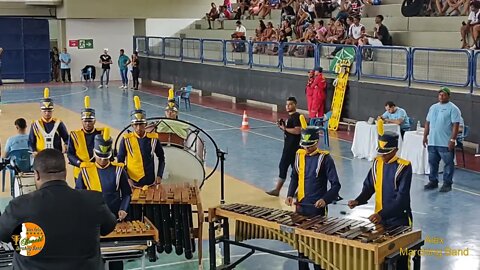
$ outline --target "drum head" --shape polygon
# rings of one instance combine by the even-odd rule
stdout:
[[[164,173],[162,179],[162,183],[193,183],[195,179],[200,183],[205,177],[205,170],[203,162],[199,160],[196,156],[191,153],[180,148],[174,147],[165,146],[163,147],[165,158],[165,166]],[[158,162],[156,158],[154,162]],[[158,166],[156,164],[156,169]]]

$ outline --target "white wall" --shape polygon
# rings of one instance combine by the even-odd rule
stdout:
[[[149,36],[172,37],[178,32],[183,29],[187,27],[198,19],[190,18],[192,19],[146,19],[146,35]]]
[[[66,43],[68,47],[68,40],[85,39],[93,39],[93,49],[81,49],[66,47],[72,58],[71,69],[72,81],[80,81],[81,69],[88,65],[92,65],[96,66],[97,75],[95,81],[99,82],[101,73],[101,66],[98,62],[104,48],[108,48],[113,62],[112,68],[110,74],[110,80],[120,80],[120,76],[117,62],[120,49],[124,49],[126,54],[130,57],[132,52],[134,29],[134,23],[133,19],[66,19]]]

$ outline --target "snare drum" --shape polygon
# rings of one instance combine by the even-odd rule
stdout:
[[[37,189],[35,185],[34,174],[32,173],[22,173],[18,175],[16,175],[14,182],[14,192],[13,196],[14,198],[34,191]]]
[[[158,136],[159,134],[159,138],[158,138],[162,145],[163,146],[168,146],[175,145],[173,146],[183,147],[185,142],[185,140],[181,138],[181,137],[174,133],[160,133],[159,131]]]

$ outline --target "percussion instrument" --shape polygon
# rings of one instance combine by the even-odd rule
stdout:
[[[11,243],[8,243],[0,242],[0,269],[11,269],[13,259],[14,249]]]
[[[34,191],[37,189],[35,184],[34,175],[33,173],[25,173],[19,172],[21,173],[16,174],[14,182],[14,190],[13,188],[14,193],[13,196],[14,198]]]
[[[402,248],[412,250],[412,244],[416,249],[423,245],[421,238],[421,231],[412,231],[411,227],[407,226],[386,227],[372,224],[368,221],[334,217],[319,216],[307,217],[290,211],[240,204],[231,204],[209,210],[210,233],[210,241],[234,244],[251,239],[268,239],[277,240],[287,243],[318,265],[327,270],[386,269],[384,265],[391,265],[387,261]],[[225,233],[225,228],[228,234],[228,219],[235,219],[235,241],[231,241]],[[224,236],[219,241],[215,237],[214,225],[219,222],[223,223]],[[419,257],[414,259],[416,269],[420,269]],[[243,247],[251,248],[252,246],[241,243]],[[224,256],[229,259],[229,254]],[[211,255],[211,261],[215,255]]]
[[[159,229],[159,240],[157,244],[157,250],[160,254],[164,251],[169,254],[174,248],[177,255],[184,254],[187,259],[191,259],[195,250],[195,238],[199,238],[198,245],[198,251],[199,263],[201,266],[202,250],[201,240],[202,238],[203,211],[198,188],[195,180],[193,184],[188,183],[180,184],[165,184],[133,189],[130,208],[134,219],[144,216],[153,221],[153,224]],[[194,223],[192,206],[196,206],[197,214],[197,228],[194,228]]]
[[[201,181],[205,178],[205,164],[206,150],[204,141],[197,132],[190,130],[185,140],[176,134],[174,133],[159,133],[159,139],[163,147],[165,155],[165,163],[164,174],[162,178],[171,183],[183,183],[186,181],[196,180]],[[185,170],[185,164],[189,164],[189,169]]]
[[[101,237],[100,241],[102,257],[107,261],[132,259],[137,258],[143,258],[146,250],[150,262],[154,262],[157,258],[155,252],[155,245],[159,240],[159,233],[157,229],[149,219],[145,217],[143,221],[139,220],[126,221],[117,223],[116,227],[110,234]]]

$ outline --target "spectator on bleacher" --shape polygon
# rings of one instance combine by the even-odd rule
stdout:
[[[385,111],[382,115],[377,117],[382,119],[386,122],[384,123],[396,124],[400,126],[400,128],[402,139],[405,132],[406,131],[410,130],[410,125],[409,118],[406,112],[403,108],[397,107],[394,102],[388,100],[385,104]]]
[[[270,41],[272,37],[275,33],[275,29],[272,23],[273,22],[267,22],[266,28],[262,35],[262,41]]]
[[[224,20],[230,20],[231,16],[231,14],[229,10],[228,10],[226,6],[220,6],[219,14],[219,18],[217,19],[220,23],[220,28],[218,29],[224,29]]]
[[[360,20],[361,20],[359,16],[355,16],[353,20],[353,24],[349,27],[348,37],[346,41],[345,40],[345,44],[358,45],[364,45],[365,29],[365,28],[361,23],[360,25]]]
[[[387,46],[388,45],[392,45],[392,38],[386,26],[382,24],[384,17],[381,15],[377,15],[375,19],[376,26],[374,28],[373,36],[367,35],[365,35],[364,44],[367,45],[379,46],[383,45]]]
[[[251,40],[254,42],[259,42],[263,41],[263,35],[267,27],[264,22],[263,20],[259,20],[259,25],[255,30],[255,37]],[[253,53],[256,53],[263,52],[263,51],[260,44],[255,44],[254,47]]]
[[[323,20],[319,20],[321,21],[315,22],[314,28],[315,26],[316,36],[316,40],[321,43],[326,43],[327,29],[324,25],[324,24]]]
[[[227,10],[231,13],[233,11],[232,9],[232,5],[230,0],[224,0],[223,6],[227,9],[225,10]]]
[[[290,21],[288,20],[284,20],[281,25],[280,30],[284,32],[284,37],[291,41],[293,32]]]
[[[232,40],[246,40],[246,30],[245,26],[242,25],[241,21],[236,21],[236,28],[234,32],[231,36]],[[232,42],[233,51],[237,51],[238,46],[243,46],[244,48],[245,44],[244,43],[240,44],[238,44],[234,42]],[[244,51],[244,49],[240,50],[243,51]]]
[[[264,17],[268,15],[269,15],[271,11],[271,7],[269,1],[270,0],[252,0],[249,9],[249,14],[248,18],[251,18],[251,16],[258,16],[262,19],[266,18]]]
[[[283,0],[284,1],[281,1],[282,10],[281,11],[281,20],[284,21],[291,21],[295,19],[296,15],[294,10],[293,7],[287,4],[287,1]]]
[[[214,21],[218,18],[219,18],[219,13],[217,8],[214,2],[211,3],[211,8],[209,12],[210,13],[206,13],[206,18],[208,22],[209,28],[207,29],[212,29],[211,26],[211,22]]]
[[[311,15],[309,16],[313,19],[318,18],[317,13],[316,15],[315,3],[311,0],[306,0],[307,12]]]
[[[341,0],[340,3],[339,7],[339,11],[335,19],[337,20],[341,19],[346,20],[349,15],[349,8],[350,10],[349,1],[347,0]]]
[[[361,0],[350,0],[349,9],[349,15],[353,17],[360,17],[362,12],[363,6],[363,4]]]
[[[268,44],[266,47],[265,53],[268,55],[278,55],[279,45],[282,41],[282,31],[278,30],[275,30],[270,40],[270,41],[275,43]]]
[[[332,43],[339,44],[343,42],[345,35],[345,28],[341,20],[336,20],[334,23],[332,28],[331,29],[331,33],[328,37],[327,35],[327,43]]]
[[[318,0],[316,4],[315,5],[316,13],[318,18],[329,17],[330,17],[332,12],[339,6],[339,1],[335,0],[336,1],[328,0]]]
[[[309,25],[309,23],[312,19],[309,13],[307,12],[302,8],[300,8],[297,15],[296,22],[295,31],[296,37],[300,37],[303,36],[303,32],[305,28]]]
[[[461,33],[462,48],[470,48],[469,42],[468,38],[470,33],[475,43],[475,35],[473,35],[474,26],[478,24],[479,24],[479,22],[478,18],[480,14],[479,10],[480,4],[480,3],[475,1],[470,6],[470,14],[469,14],[467,22],[462,22],[462,26],[460,31]]]
[[[239,20],[243,19],[243,17],[245,13],[249,8],[250,4],[250,0],[241,0],[236,10],[234,20]]]

